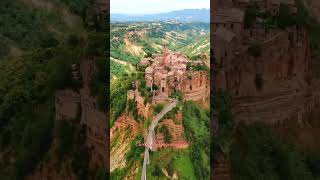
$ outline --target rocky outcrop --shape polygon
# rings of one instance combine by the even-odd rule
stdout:
[[[80,123],[85,125],[87,134],[87,138],[86,143],[87,147],[91,150],[91,156],[90,167],[96,167],[94,168],[102,167],[106,168],[107,162],[107,126],[106,119],[107,121],[107,116],[105,111],[99,109],[96,97],[92,96],[90,86],[91,88],[91,79],[96,69],[95,65],[93,60],[83,60],[80,65],[80,70],[82,75],[83,81],[83,87],[80,91],[81,113],[81,121]]]
[[[138,123],[129,115],[125,114],[120,117],[117,120],[113,126],[110,131],[110,140],[111,144],[110,151],[110,172],[114,171],[116,169],[120,169],[126,166],[126,161],[125,157],[126,153],[130,150],[131,143],[132,141],[138,133]]]
[[[248,50],[249,45],[241,44],[242,48],[238,48],[236,55],[231,49],[229,53],[232,58],[225,58],[223,62],[218,62],[217,67],[217,87],[223,89],[228,89],[233,97],[234,114],[237,121],[246,122],[261,121],[272,124],[281,122],[289,118],[301,109],[301,105],[306,101],[308,82],[307,82],[310,57],[310,45],[309,38],[306,31],[302,29],[288,29],[285,31],[273,32],[273,35],[265,39],[261,44],[261,55],[257,57],[252,56]],[[260,37],[259,35],[253,36]]]
[[[227,162],[227,158],[221,153],[217,155],[213,165],[213,171],[212,175],[210,179],[217,180],[229,180],[233,179],[231,178],[230,165],[228,160]]]
[[[165,119],[160,123],[159,123],[158,127],[164,126],[167,127],[169,132],[172,137],[171,142],[169,143],[165,143],[164,138],[165,135],[164,134],[159,132],[159,133],[156,134],[156,141],[155,143],[156,149],[163,148],[167,148],[169,147],[177,149],[183,149],[189,147],[189,145],[184,138],[184,128],[182,122],[182,114],[180,110],[173,121],[173,119]]]

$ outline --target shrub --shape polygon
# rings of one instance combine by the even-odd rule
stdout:
[[[256,58],[260,56],[261,56],[262,50],[262,44],[259,42],[255,42],[253,43],[249,46],[248,51],[249,55],[250,55]]]
[[[298,146],[287,140],[285,141],[276,135],[270,126],[262,123],[255,123],[248,125],[240,125],[237,132],[238,132],[236,141],[232,145],[232,149],[230,158],[233,176],[235,180],[246,179],[290,179],[294,180],[307,179],[313,179],[307,165],[305,155],[300,150]]]
[[[157,176],[157,177],[161,176],[162,171],[161,170],[161,169],[158,164],[156,164],[153,172],[152,173],[153,176]]]
[[[140,135],[137,135],[135,139],[131,142],[130,150],[129,151],[126,155],[126,159],[129,164],[130,164],[134,162],[138,159],[140,159],[140,155],[144,152],[144,147],[138,146],[135,144],[138,142],[144,142],[144,138],[142,134],[138,134]]]
[[[157,90],[159,89],[157,85],[153,84],[152,87],[152,89],[156,91]]]
[[[259,9],[256,3],[252,4],[252,2],[248,7],[245,12],[244,23],[244,27],[247,28],[251,28],[255,22],[256,20],[257,14],[259,11]]]
[[[279,13],[277,17],[278,26],[281,28],[285,29],[287,27],[291,26],[295,24],[295,19],[293,19],[293,17],[290,12],[289,6],[287,4],[281,3],[279,9]]]
[[[164,105],[162,104],[157,104],[154,108],[154,112],[155,114],[159,114],[162,110],[164,107]]]
[[[255,79],[255,85],[257,90],[262,90],[264,84],[264,80],[261,74],[256,74]]]
[[[168,144],[171,143],[172,137],[172,136],[168,130],[166,134],[164,134],[164,142]]]

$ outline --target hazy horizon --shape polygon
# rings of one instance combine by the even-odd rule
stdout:
[[[189,9],[205,9],[209,10],[210,8],[210,0],[134,0],[136,1],[128,0],[111,0],[110,3],[110,13],[113,14],[135,15],[146,15],[162,13],[167,13],[169,12]]]
[[[138,14],[134,14],[122,13],[110,13],[111,15],[114,14],[119,14],[129,16],[136,16],[151,15],[155,14],[170,13],[176,11],[191,10],[211,10],[207,8],[203,8],[199,9],[194,8],[192,9],[180,9],[168,11],[161,12],[157,12],[145,14],[140,14],[142,13]]]

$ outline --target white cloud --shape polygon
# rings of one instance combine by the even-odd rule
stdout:
[[[175,10],[188,9],[199,9],[204,8],[209,9],[210,7],[210,0],[111,0],[110,3],[111,9],[111,13],[135,14],[150,14],[162,12],[167,12]]]

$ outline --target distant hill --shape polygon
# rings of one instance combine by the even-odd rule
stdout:
[[[130,21],[128,22],[141,21],[166,21],[175,20],[181,22],[210,22],[210,10],[208,9],[184,9],[186,10],[182,10],[174,11],[166,13],[162,13],[147,15],[136,15],[116,14],[111,14],[111,21],[116,21],[123,22]]]

